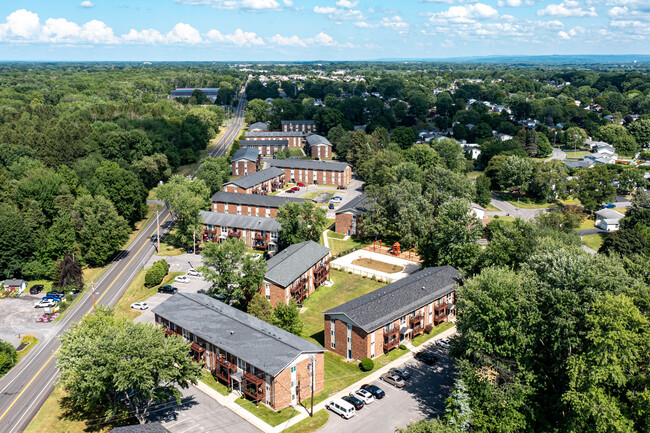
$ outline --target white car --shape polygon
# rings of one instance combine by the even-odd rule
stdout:
[[[46,299],[48,300],[41,300],[35,303],[34,307],[37,308],[53,307],[57,305],[57,302],[51,299]]]
[[[438,341],[438,344],[444,347],[448,347],[450,342],[449,339],[445,338]]]
[[[176,278],[175,276],[175,281],[181,283],[189,283],[190,281],[190,279],[186,276],[177,276]]]
[[[138,302],[131,304],[131,306],[129,306],[133,309],[140,310],[147,310],[148,308],[148,307],[147,303],[143,302]]]
[[[369,404],[373,402],[374,398],[372,394],[368,391],[362,389],[358,389],[358,390],[351,392],[349,396],[357,398],[360,400],[364,402],[364,404]]]
[[[200,276],[200,274],[197,270],[192,268],[187,271],[187,274],[190,276]]]

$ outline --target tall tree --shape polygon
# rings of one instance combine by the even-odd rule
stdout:
[[[288,304],[283,303],[279,303],[274,310],[273,324],[285,330],[286,331],[296,335],[300,335],[303,327],[303,324],[300,318],[298,305],[295,299],[292,298]]]
[[[171,397],[180,405],[181,392],[177,387],[188,388],[190,384],[196,384],[201,375],[202,366],[191,359],[189,352],[190,343],[179,337],[165,337],[163,328],[150,324],[138,323],[114,316],[112,310],[100,306],[95,314],[87,315],[84,320],[73,325],[61,338],[61,345],[57,357],[57,366],[60,371],[59,385],[65,390],[68,400],[75,411],[89,418],[99,418],[108,421],[134,416],[144,425],[154,405],[168,402]]]
[[[221,189],[224,182],[230,179],[231,167],[226,158],[220,157],[222,158],[205,158],[202,162],[200,167],[196,173],[195,178],[204,181],[210,192],[210,194],[213,194]]]
[[[476,180],[476,202],[482,206],[487,206],[491,203],[491,199],[490,180],[484,175],[479,175]]]
[[[273,322],[274,315],[273,308],[271,304],[267,298],[259,293],[256,293],[252,298],[248,305],[247,309],[247,313],[253,316],[265,321],[269,323]]]
[[[75,253],[69,252],[58,262],[59,270],[58,288],[67,289],[71,287],[79,289],[83,288],[83,278],[82,271]]]
[[[616,195],[616,187],[612,184],[616,173],[605,165],[599,165],[586,169],[580,170],[577,175],[576,189],[578,197],[585,208],[594,211],[598,210],[601,204],[608,202],[614,199]]]
[[[527,153],[531,157],[537,156],[538,150],[538,139],[537,132],[533,129],[529,129],[523,128],[517,133],[516,139]]]
[[[281,229],[279,234],[280,242],[283,248],[293,244],[310,240],[318,242],[322,233],[325,229],[327,224],[326,210],[316,206],[311,201],[306,201],[301,203],[287,203],[279,208],[276,220],[280,223]]]
[[[530,159],[512,155],[506,158],[499,171],[499,185],[505,190],[510,190],[517,189],[519,194],[527,190],[529,184],[532,178],[534,168],[533,163]]]
[[[95,173],[95,177],[92,182],[91,191],[96,195],[101,195],[110,200],[114,205],[119,214],[133,226],[138,221],[142,220],[147,214],[146,200],[148,192],[137,175],[130,171],[122,168],[115,162],[105,160]]]

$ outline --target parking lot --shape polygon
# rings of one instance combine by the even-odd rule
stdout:
[[[20,342],[19,336],[26,334],[33,334],[40,340],[46,337],[53,335],[57,326],[53,323],[37,323],[36,319],[43,314],[43,309],[39,308],[34,308],[34,304],[42,299],[43,294],[37,295],[30,295],[27,290],[17,298],[10,298],[0,299],[0,339],[7,341],[17,347]]]
[[[454,367],[451,359],[447,354],[447,349],[441,346],[432,346],[425,351],[438,355],[438,363],[432,367],[412,358],[401,366],[411,374],[404,387],[400,389],[380,380],[371,383],[381,388],[387,394],[383,399],[375,401],[359,410],[354,417],[347,420],[330,411],[329,422],[318,432],[339,432],[346,431],[374,433],[393,433],[396,427],[405,427],[409,422],[439,415],[443,413],[445,408],[445,399],[452,393]]]

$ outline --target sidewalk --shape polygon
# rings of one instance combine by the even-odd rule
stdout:
[[[309,412],[299,405],[295,409],[302,412],[286,422],[274,427],[258,418],[235,402],[237,396],[234,392],[227,396],[223,396],[208,386],[199,381],[195,387],[257,428],[266,433],[279,433],[301,421],[309,417]],[[409,342],[408,347],[411,351],[397,359],[391,363],[373,372],[369,375],[331,396],[314,406],[314,413],[324,408],[327,403],[333,399],[339,398],[348,395],[352,391],[358,389],[362,384],[376,381],[385,373],[392,368],[397,368],[413,358],[414,354],[423,350],[438,340],[449,337],[456,333],[456,327],[454,326],[429,340],[418,347],[412,346]]]

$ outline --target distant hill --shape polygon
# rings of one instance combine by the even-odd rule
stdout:
[[[639,63],[646,63],[650,62],[650,55],[644,54],[602,55],[586,55],[542,55],[538,56],[510,55],[485,56],[442,58],[401,59],[397,58],[377,59],[374,61],[395,62],[443,62],[447,63],[451,62],[470,63],[497,63],[520,64],[617,64],[638,62]]]

